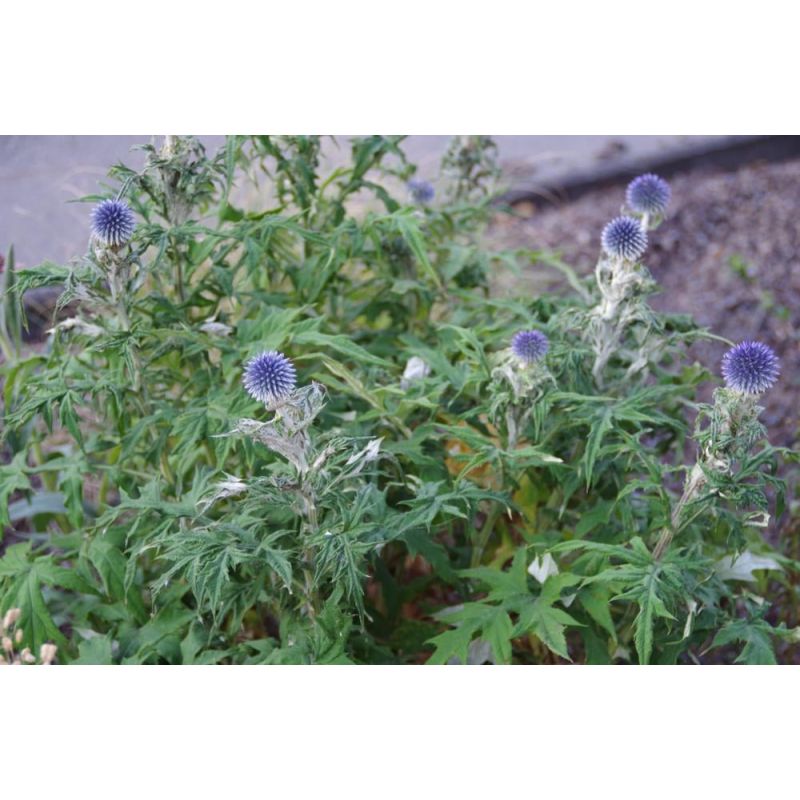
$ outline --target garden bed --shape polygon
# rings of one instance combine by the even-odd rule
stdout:
[[[651,235],[646,262],[663,291],[651,301],[658,310],[688,314],[717,335],[735,341],[751,337],[771,344],[782,360],[782,377],[770,393],[763,398],[766,409],[763,417],[774,443],[792,447],[798,440],[797,408],[800,403],[800,358],[797,333],[800,322],[800,230],[797,223],[797,210],[800,206],[800,159],[783,162],[746,164],[735,170],[697,170],[672,177],[672,204],[666,223]],[[589,274],[597,261],[601,227],[621,210],[619,186],[590,190],[571,203],[539,207],[528,201],[519,201],[514,208],[519,217],[497,216],[489,234],[496,247],[532,247],[557,250],[580,274]],[[553,276],[533,267],[517,278],[505,272],[497,288],[500,292],[536,291],[553,285]],[[693,345],[690,353],[715,373],[726,346],[723,342],[703,342]]]
[[[115,168],[121,190],[94,206],[85,257],[13,272],[37,324],[23,348],[15,304],[6,302],[4,421],[8,448],[0,488],[22,506],[3,546],[0,601],[20,619],[19,643],[60,663],[474,663],[790,661],[798,637],[794,546],[777,541],[774,510],[781,495],[776,444],[793,444],[795,283],[792,267],[798,162],[672,176],[672,190],[654,175],[588,193],[562,208],[519,202],[512,217],[495,214],[496,147],[488,137],[456,137],[446,155],[436,187],[415,179],[394,138],[366,137],[352,141],[352,167],[320,175],[318,137],[232,137],[221,152],[208,155],[197,140],[167,137],[139,172]],[[64,321],[44,348],[53,299],[62,286]],[[260,173],[268,178],[239,206],[237,177]],[[774,392],[776,358],[768,345],[779,351],[785,372]],[[745,338],[766,342],[729,347]]]

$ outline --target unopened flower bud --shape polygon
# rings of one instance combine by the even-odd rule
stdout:
[[[55,658],[57,651],[57,646],[51,643],[44,643],[40,649],[40,662],[44,665],[50,665]]]
[[[4,636],[2,639],[2,646],[3,650],[7,653],[11,653],[13,649],[13,643],[10,637]]]
[[[25,647],[20,654],[20,658],[24,663],[31,664],[36,662],[36,657],[31,653],[30,648]]]
[[[18,608],[10,608],[6,613],[3,620],[3,630],[8,629],[12,625],[16,623],[20,617],[22,611]]]

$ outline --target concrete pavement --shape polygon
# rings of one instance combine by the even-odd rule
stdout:
[[[86,250],[89,206],[70,202],[84,195],[101,191],[108,168],[119,160],[133,167],[142,166],[143,153],[130,149],[147,141],[148,137],[119,136],[0,136],[0,252],[6,252],[10,244],[14,244],[19,266],[31,266],[45,259],[62,262]],[[497,136],[500,158],[511,184],[523,182],[555,185],[570,173],[591,171],[593,165],[613,163],[615,159],[638,159],[659,158],[673,151],[735,137],[551,136]],[[420,177],[433,177],[450,137],[413,135],[405,143],[411,161],[418,163]],[[224,137],[202,136],[208,148],[220,146]],[[336,148],[331,143],[326,147],[333,161],[337,160]],[[346,148],[348,137],[338,137],[339,148]]]

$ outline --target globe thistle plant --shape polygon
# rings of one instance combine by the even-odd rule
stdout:
[[[556,382],[544,360],[549,348],[549,338],[540,330],[522,330],[513,335],[509,347],[497,354],[492,372],[490,418],[497,423],[504,421],[508,449],[514,448],[535,410],[537,403],[546,391],[548,385],[555,386]]]
[[[663,531],[654,551],[654,556],[660,559],[683,522],[686,508],[702,495],[709,483],[722,479],[729,480],[734,471],[734,465],[746,458],[766,432],[758,418],[762,409],[757,404],[757,396],[773,386],[779,374],[779,360],[771,348],[761,342],[743,341],[729,350],[722,359],[722,373],[727,387],[715,390],[713,406],[702,406],[697,421],[695,437],[700,445],[700,453],[697,462],[688,474],[683,494],[672,514],[670,527]],[[708,419],[706,429],[701,429],[701,421]]]
[[[433,187],[428,181],[416,179],[413,179],[408,182],[407,187],[414,203],[421,205],[425,205],[429,203],[434,199],[435,191]]]
[[[521,361],[527,364],[531,364],[543,358],[547,352],[549,347],[549,342],[545,334],[537,330],[530,330],[517,332],[512,339],[511,345],[511,349],[514,355]]]
[[[454,136],[442,160],[442,173],[450,179],[447,191],[450,201],[457,202],[468,200],[476,200],[491,194],[495,182],[500,177],[501,171],[497,161],[498,147],[490,136]]]
[[[246,390],[253,398],[267,405],[271,405],[287,398],[296,387],[296,370],[291,361],[284,355],[276,351],[268,351],[260,354],[249,360],[245,367],[243,382]]]
[[[771,348],[762,343],[754,341],[743,341],[729,350],[722,359],[722,374],[728,388],[747,394],[761,394],[771,387],[777,379],[779,374],[779,360]]]
[[[129,241],[135,227],[135,217],[129,206],[123,201],[115,199],[108,199],[103,201],[92,210],[91,215],[92,234],[103,243],[116,248]]]
[[[91,231],[89,259],[94,272],[102,275],[104,286],[98,293],[93,287],[78,282],[72,290],[74,297],[90,302],[96,315],[116,324],[120,330],[131,331],[130,313],[137,291],[144,283],[144,274],[139,256],[133,248],[122,248],[130,240],[136,225],[134,213],[125,201],[118,199],[106,199],[93,208],[90,215]],[[134,388],[137,392],[141,385],[141,366],[136,342],[131,340],[128,364],[131,369]],[[75,323],[85,331],[97,330],[96,326],[88,327]]]
[[[608,223],[602,231],[601,239],[603,254],[599,260],[595,271],[600,300],[593,310],[584,334],[591,342],[596,355],[593,373],[599,386],[603,385],[602,374],[611,356],[622,354],[624,340],[630,327],[647,316],[647,309],[641,297],[652,287],[652,280],[646,270],[638,262],[647,247],[647,234],[641,220],[627,216],[620,216]],[[625,357],[633,365],[638,365],[631,371],[638,371],[647,360],[642,351]],[[640,351],[644,343],[639,342]]]
[[[603,230],[601,238],[602,248],[609,256],[630,261],[636,261],[643,255],[647,247],[647,236],[639,221],[631,217],[622,216],[616,218],[607,224]]]
[[[635,374],[645,372],[661,351],[665,339],[657,334],[652,312],[645,299],[657,286],[641,261],[648,244],[648,231],[658,225],[670,199],[670,189],[666,181],[653,174],[645,174],[633,180],[628,186],[626,196],[629,214],[617,217],[606,224],[601,233],[602,252],[595,270],[599,301],[591,310],[582,334],[595,351],[595,361],[592,371],[598,386],[603,388],[605,384],[604,371],[612,357],[628,366],[623,379],[627,383]]]
[[[267,422],[248,419],[240,419],[231,434],[244,435],[265,445],[288,460],[301,476],[307,474],[311,466],[312,442],[308,428],[325,405],[325,391],[317,382],[301,388],[296,388],[296,368],[286,356],[276,351],[265,351],[251,358],[245,366],[243,381],[246,391],[255,399],[260,401],[271,411],[275,412],[274,418]]]
[[[671,190],[669,185],[665,180],[654,174],[649,173],[637,177],[628,185],[626,193],[626,203],[631,210],[642,215],[662,215],[668,206],[671,196]]]

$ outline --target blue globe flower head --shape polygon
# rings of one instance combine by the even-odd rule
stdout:
[[[772,386],[779,376],[779,360],[771,348],[763,343],[752,341],[743,341],[732,348],[725,354],[722,360],[722,373],[727,386],[737,391],[750,394],[761,394]]]
[[[518,358],[526,363],[531,364],[541,359],[547,353],[549,346],[549,342],[545,334],[537,330],[530,330],[528,331],[521,331],[515,334],[512,339],[511,346],[512,353]]]
[[[276,351],[267,351],[255,356],[247,362],[244,373],[243,382],[246,391],[256,400],[268,404],[284,399],[293,391],[296,385],[296,370],[291,361],[284,355]]]
[[[408,182],[407,187],[414,202],[418,204],[423,205],[430,203],[433,199],[435,195],[435,191],[432,185],[426,181],[417,179],[413,179]]]
[[[105,244],[115,247],[119,246],[130,240],[132,234],[136,224],[134,214],[128,205],[124,201],[113,199],[108,199],[103,201],[92,210],[91,217],[92,233]]]
[[[646,250],[647,244],[647,237],[645,232],[637,219],[625,216],[620,216],[611,221],[604,227],[601,238],[602,248],[608,255],[632,261],[638,260]]]
[[[636,212],[644,214],[663,214],[668,206],[671,196],[671,190],[669,185],[665,180],[654,174],[650,173],[636,177],[629,185],[626,192],[626,201],[629,208]]]

